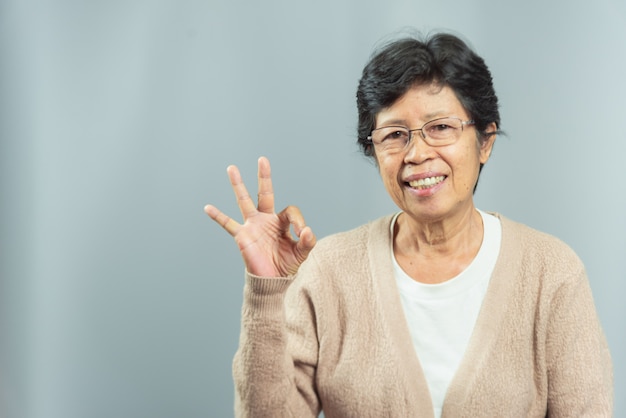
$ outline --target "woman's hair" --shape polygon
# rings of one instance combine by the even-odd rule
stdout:
[[[499,133],[500,121],[497,97],[493,86],[491,74],[483,59],[474,52],[460,39],[454,35],[442,33],[433,35],[422,41],[415,38],[404,38],[391,42],[374,54],[364,69],[357,89],[358,127],[358,142],[365,155],[369,157],[375,156],[373,146],[368,137],[374,128],[377,114],[382,110],[390,106],[413,86],[434,83],[451,88],[471,119],[475,122],[478,138],[481,143],[496,132],[486,132],[488,124],[495,123]]]

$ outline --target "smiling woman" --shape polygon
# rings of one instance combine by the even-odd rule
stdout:
[[[390,149],[386,144],[389,140],[374,141],[374,153],[386,189],[398,207],[415,219],[417,225],[427,225],[430,231],[440,227],[449,228],[439,221],[451,225],[461,225],[473,216],[475,222],[480,223],[480,217],[474,209],[472,193],[478,179],[479,167],[487,162],[496,136],[488,135],[481,143],[474,129],[463,129],[464,124],[473,124],[451,87],[434,84],[419,84],[412,87],[390,106],[380,111],[376,117],[376,127],[373,133],[382,132],[390,125],[413,126],[428,126],[433,123],[437,124],[437,139],[431,139],[434,128],[428,129],[426,134],[409,142],[400,149]],[[492,132],[497,129],[494,121],[488,128]],[[442,127],[441,119],[452,121]],[[410,235],[426,236],[413,230]],[[401,215],[399,222],[404,222]]]
[[[258,164],[258,205],[253,203],[236,166],[227,168],[244,220],[242,225],[209,204],[204,210],[235,239],[247,268],[240,345],[234,360],[237,416],[315,417],[323,410],[326,417],[406,417],[510,416],[521,417],[568,416],[611,416],[613,399],[611,358],[596,312],[584,267],[574,252],[560,240],[493,213],[476,209],[473,196],[481,169],[488,160],[501,123],[490,71],[482,60],[457,37],[442,33],[426,40],[404,39],[388,44],[367,63],[358,87],[359,139],[363,152],[375,160],[386,190],[400,211],[354,229],[317,241],[298,208],[291,206],[276,214],[269,161],[261,157]]]

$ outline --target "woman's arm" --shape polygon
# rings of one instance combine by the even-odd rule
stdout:
[[[553,298],[546,345],[548,376],[548,417],[612,417],[613,405],[613,380],[611,359],[608,346],[597,316],[589,283],[582,266],[578,279],[569,281],[560,287]]]
[[[315,366],[317,359],[317,339],[315,333],[312,305],[302,293],[290,299],[295,301],[295,306],[289,311],[295,313],[294,321],[288,325],[286,319],[285,298],[294,276],[316,243],[316,239],[310,228],[306,226],[300,210],[292,205],[277,214],[274,207],[274,194],[269,161],[263,157],[258,160],[258,204],[255,206],[241,178],[239,170],[233,165],[226,169],[244,221],[242,225],[210,204],[205,207],[205,212],[233,237],[241,253],[246,269],[246,283],[244,289],[240,344],[234,360],[233,373],[236,389],[235,411],[238,417],[299,417],[318,416],[319,402],[314,388]]]
[[[306,294],[295,283],[288,296],[288,302],[285,301],[287,289],[291,284],[293,278],[263,278],[247,274],[244,292],[240,344],[233,363],[233,374],[236,392],[235,409],[236,417],[292,417],[296,418],[318,417],[320,405],[315,388],[315,374],[317,361],[318,345],[313,306]],[[286,319],[285,303],[289,305],[290,319]]]

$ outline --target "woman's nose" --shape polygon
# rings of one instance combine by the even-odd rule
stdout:
[[[431,158],[435,154],[434,147],[430,146],[425,140],[421,134],[422,133],[418,130],[410,132],[412,133],[409,141],[406,146],[404,160],[408,163],[418,164],[422,162]]]

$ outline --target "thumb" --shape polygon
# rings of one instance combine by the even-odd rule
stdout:
[[[306,226],[300,230],[298,237],[299,239],[296,245],[299,254],[303,260],[307,257],[310,252],[314,247],[316,243],[316,238],[312,230],[309,226]]]

